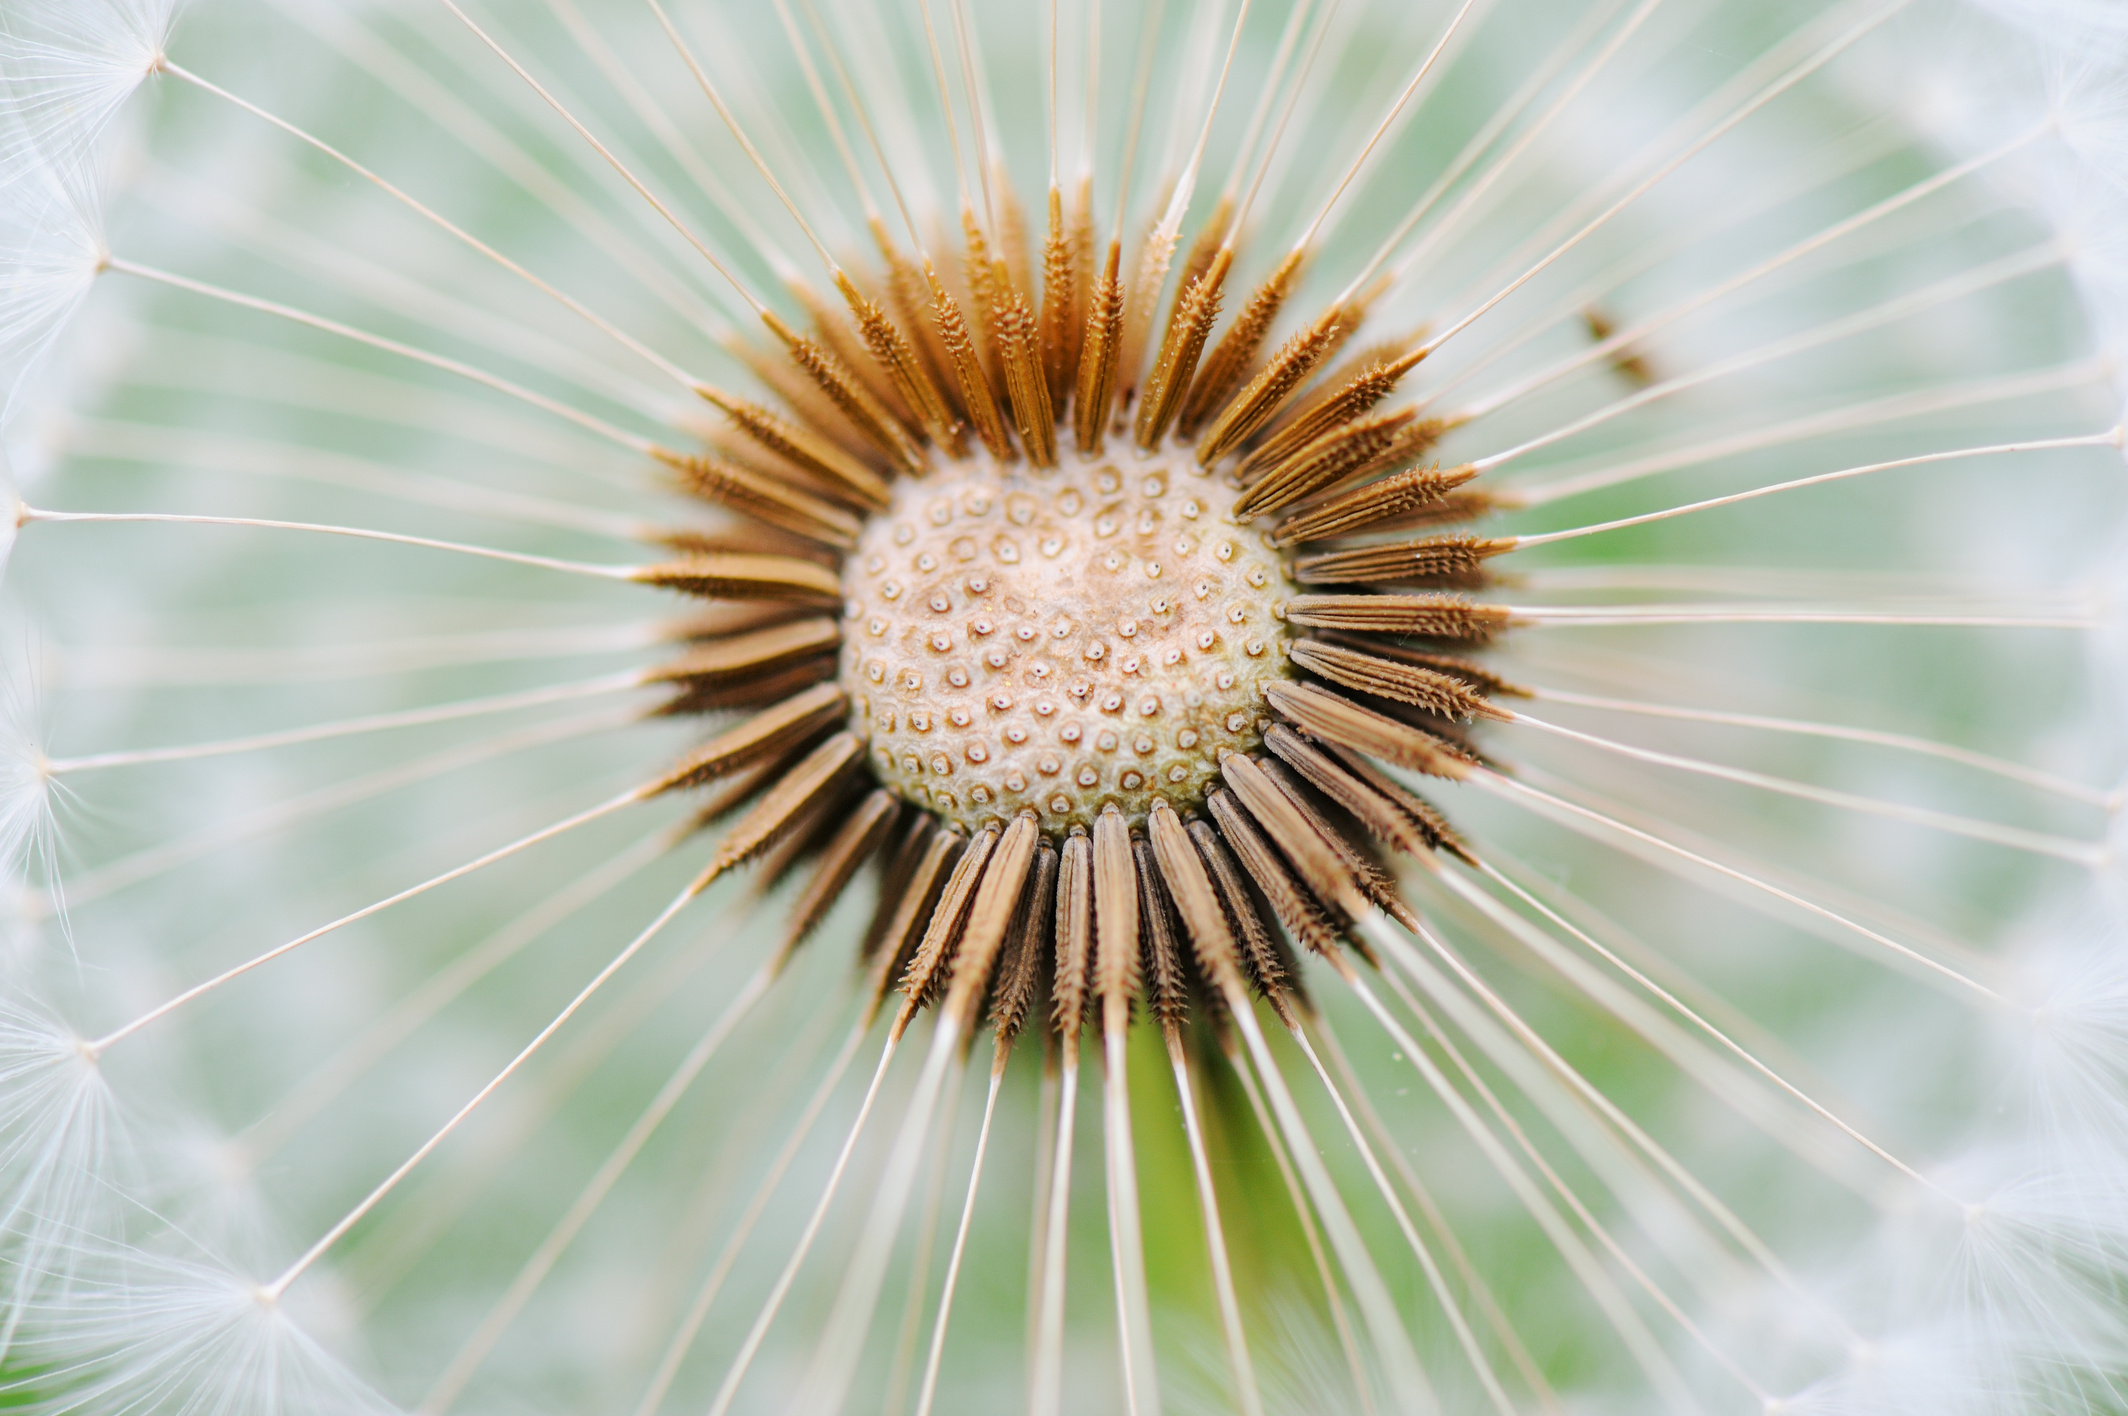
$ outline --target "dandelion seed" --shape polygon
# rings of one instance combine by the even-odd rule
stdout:
[[[0,8],[0,417],[77,402],[0,545],[57,736],[48,750],[10,711],[0,851],[26,903],[0,1031],[0,1394],[60,1410],[576,1409],[865,1411],[1226,1409],[1529,1410],[2101,1410],[2118,1375],[2123,1066],[2117,1012],[2118,608],[2088,586],[2122,515],[2115,53],[2046,91],[2049,37],[1948,7],[1507,1],[1420,6],[815,3],[771,7],[216,4],[71,7]]]

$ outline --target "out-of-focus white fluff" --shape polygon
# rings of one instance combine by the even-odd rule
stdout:
[[[161,57],[176,8],[176,0],[15,0],[0,16],[0,73],[10,88],[10,126],[0,133],[0,184],[37,161],[54,170],[69,171],[88,163],[99,135]]]
[[[8,100],[0,108],[0,428],[10,421],[27,380],[85,296],[106,253],[102,237],[96,143],[126,100],[147,79],[160,58],[176,0],[32,0],[0,12],[0,77]]]
[[[67,1416],[124,1412],[179,1416],[376,1416],[395,1409],[346,1372],[279,1303],[218,1267],[159,1256],[144,1250],[104,1245],[90,1278],[78,1280],[44,1313],[33,1308],[24,1325],[37,1334],[20,1345],[20,1356],[62,1361],[85,1349],[114,1353],[112,1360],[55,1383],[46,1380],[39,1409]]]
[[[0,427],[16,412],[26,382],[39,371],[45,355],[87,294],[104,256],[99,205],[84,163],[71,158],[48,160],[34,150],[7,155],[8,168],[0,172]]]
[[[111,1097],[102,1076],[73,1033],[46,1013],[0,989],[0,1359],[8,1354],[23,1325],[54,1290],[68,1290],[83,1277],[84,1240],[106,1231],[115,1205],[101,1183],[111,1174],[114,1116]]]

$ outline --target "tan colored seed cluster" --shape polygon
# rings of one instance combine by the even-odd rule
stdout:
[[[869,522],[843,573],[845,624],[841,679],[877,776],[896,794],[972,829],[1032,809],[1052,834],[1092,823],[1110,802],[1139,827],[1157,795],[1179,806],[1197,803],[1218,775],[1221,752],[1256,749],[1268,724],[1262,687],[1291,674],[1281,605],[1291,591],[1276,554],[1230,513],[1237,494],[1184,453],[1145,455],[1119,448],[1089,460],[1066,453],[1055,470],[1002,469],[980,457],[897,486],[892,505]]]

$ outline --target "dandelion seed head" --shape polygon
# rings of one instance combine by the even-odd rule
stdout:
[[[2071,964],[2006,962],[2001,922],[2119,836],[2084,768],[2119,735],[2072,702],[2090,598],[2064,588],[2119,511],[2089,469],[2119,459],[2090,419],[2123,290],[2114,196],[2079,174],[2117,167],[2115,97],[2096,70],[2033,86],[2024,44],[1962,24],[1963,71],[1930,50],[1945,13],[1658,5],[1197,6],[1188,13],[800,2],[775,14],[454,4],[276,9],[272,49],[162,48],[166,9],[25,10],[54,40],[4,50],[27,211],[0,329],[42,398],[73,399],[14,569],[114,671],[54,674],[75,759],[8,744],[0,827],[34,839],[54,788],[82,795],[93,1011],[110,1033],[24,1042],[23,1131],[55,1158],[48,1183],[22,1168],[25,1331],[87,1373],[77,1407],[243,1414],[380,1405],[305,1334],[324,1333],[405,1406],[743,1410],[1158,1409],[1197,1333],[1218,1334],[1218,1409],[2041,1411],[2114,1343],[2125,1038],[2110,942]],[[155,1129],[151,1161],[126,1170],[73,1138],[102,1055],[187,1061],[127,1098]],[[156,69],[171,112],[106,253],[91,141]],[[58,389],[50,336],[89,290],[93,306],[84,386]],[[1031,186],[1044,120],[1058,187]]]

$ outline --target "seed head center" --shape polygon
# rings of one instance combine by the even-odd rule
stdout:
[[[868,522],[844,569],[844,645],[840,676],[877,776],[894,793],[971,829],[1031,809],[1053,835],[1091,822],[1111,802],[1140,825],[1157,794],[1181,808],[1202,801],[1224,751],[1254,749],[1267,725],[1261,685],[1290,675],[1282,602],[1292,592],[1276,554],[1230,514],[1237,493],[1179,452],[1081,458],[1065,452],[1057,469],[1039,472],[969,458],[925,479],[901,481],[890,506]]]

